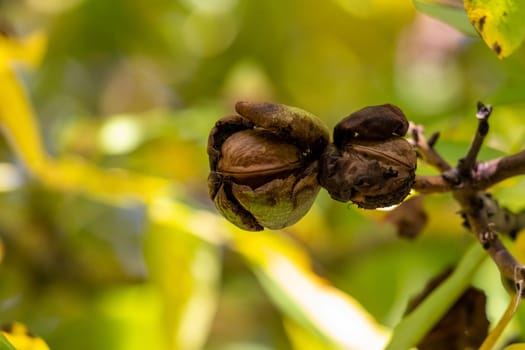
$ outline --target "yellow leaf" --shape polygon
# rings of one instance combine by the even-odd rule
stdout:
[[[0,62],[0,124],[11,146],[16,152],[18,156],[24,163],[32,173],[37,174],[41,172],[47,161],[47,156],[43,148],[43,145],[35,118],[32,109],[18,80],[13,71]]]
[[[464,5],[470,21],[487,45],[497,54],[499,58],[505,58],[514,52],[521,44],[525,37],[525,2],[522,0],[464,0]]]
[[[232,246],[247,259],[256,275],[274,302],[285,314],[303,327],[308,329],[325,343],[331,344],[333,349],[363,349],[370,350],[383,348],[388,338],[388,331],[376,322],[357,301],[334,287],[327,281],[319,277],[312,271],[310,259],[303,251],[290,240],[275,232],[265,231],[248,233],[244,231],[233,229]]]
[[[119,205],[124,205],[131,201],[140,201],[146,203],[150,203],[155,199],[168,197],[175,192],[174,185],[167,179],[145,175],[135,174],[122,169],[102,169],[79,159],[71,158],[63,158],[58,160],[48,160],[39,171],[40,179],[43,183],[50,187],[64,191],[72,191],[86,194],[92,197]]]
[[[15,62],[21,63],[29,67],[35,67],[41,62],[47,45],[47,35],[42,31],[36,31],[22,39],[14,37],[2,35],[0,33],[0,70],[7,69],[5,68]]]
[[[334,350],[334,344],[318,336],[308,329],[299,323],[290,318],[285,316],[283,320],[284,327],[287,334],[292,345],[292,349],[309,350]]]
[[[504,348],[504,350],[525,350],[525,343],[520,343],[516,344],[512,344]]]
[[[0,331],[17,350],[49,350],[49,348],[45,342],[40,338],[32,334],[24,324],[17,322],[15,322],[3,327]]]
[[[163,315],[163,332],[168,349],[178,349],[193,350],[202,349],[207,338],[217,305],[220,270],[220,246],[212,245],[198,238],[199,234],[193,232],[197,226],[184,225],[192,222],[183,216],[182,224],[176,229],[171,225],[172,221],[165,221],[168,225],[156,223],[151,226],[145,241],[145,255],[149,269],[151,281],[157,288],[162,303]],[[176,213],[178,219],[179,213]]]

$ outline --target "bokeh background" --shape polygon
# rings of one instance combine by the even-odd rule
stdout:
[[[267,281],[268,270],[257,259],[262,237],[251,233],[222,234],[231,227],[218,217],[207,195],[207,160],[205,150],[209,129],[217,119],[232,112],[237,100],[272,101],[300,107],[320,116],[331,128],[343,117],[364,106],[389,102],[401,106],[410,120],[424,125],[427,133],[442,132],[437,148],[453,164],[466,150],[476,125],[475,108],[477,100],[494,105],[490,134],[482,160],[520,150],[525,136],[525,49],[502,61],[476,37],[466,35],[417,11],[412,1],[358,0],[297,1],[217,0],[0,0],[1,31],[20,39],[39,31],[48,42],[40,64],[33,69],[15,68],[35,113],[45,148],[56,160],[65,157],[117,174],[136,174],[169,182],[176,202],[150,203],[117,194],[109,199],[83,187],[90,175],[72,186],[53,186],[30,175],[4,137],[0,141],[0,232],[3,259],[0,265],[0,323],[22,321],[54,349],[223,349],[321,349],[324,337],[300,322],[308,310],[293,309],[301,297],[300,284],[291,300],[283,287]],[[323,190],[309,214],[296,225],[267,236],[269,246],[291,245],[282,252],[296,263],[295,252],[310,258],[305,278],[323,277],[322,283],[355,300],[380,328],[390,329],[401,319],[407,302],[431,277],[456,262],[473,239],[461,225],[458,207],[446,193],[423,198],[429,221],[421,235],[413,240],[399,239],[394,226],[385,221],[386,211],[362,211],[348,204],[333,202]],[[508,299],[490,262],[483,266],[473,282],[488,293],[490,319],[500,317]],[[511,179],[493,190],[503,205],[520,210],[525,187],[521,179]],[[518,335],[525,317],[522,309],[509,331],[511,337]],[[209,237],[217,222],[224,226],[220,235]],[[434,173],[422,164],[419,174]]]

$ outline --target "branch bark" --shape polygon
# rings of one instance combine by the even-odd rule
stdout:
[[[525,174],[525,151],[509,156],[482,163],[477,163],[477,157],[489,129],[488,119],[492,111],[491,106],[486,106],[479,102],[476,116],[479,121],[475,136],[465,157],[459,160],[456,167],[450,167],[433,147],[434,140],[430,146],[424,137],[422,127],[412,127],[413,143],[424,159],[441,171],[441,176],[417,176],[413,188],[420,193],[451,192],[460,206],[468,228],[474,233],[481,244],[494,261],[504,279],[514,285],[516,292],[521,293],[521,287],[525,280],[525,266],[519,263],[506,248],[498,237],[498,232],[506,232],[513,236],[520,230],[525,227],[525,212],[515,214],[500,206],[485,190],[489,187],[510,177]]]

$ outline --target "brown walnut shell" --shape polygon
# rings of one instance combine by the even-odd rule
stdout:
[[[351,201],[361,208],[372,209],[389,206],[400,203],[409,193],[415,178],[417,159],[415,150],[402,136],[407,132],[408,122],[399,108],[391,105],[382,105],[367,107],[342,120],[334,129],[334,143],[327,146],[321,157],[320,166],[319,182],[329,193],[333,199],[344,202]]]
[[[208,178],[209,193],[219,212],[232,223],[246,230],[255,231],[265,228],[278,229],[288,226],[298,221],[310,208],[320,188],[317,181],[319,157],[328,142],[328,130],[316,116],[297,108],[277,104],[240,102],[236,106],[236,110],[239,114],[223,118],[217,122],[211,131],[208,142],[208,151],[210,166],[210,174]]]

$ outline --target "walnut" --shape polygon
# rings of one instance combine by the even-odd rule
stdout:
[[[408,121],[399,108],[390,104],[384,105],[367,107],[350,115],[341,121],[334,129],[334,143],[329,145],[322,154],[319,178],[319,182],[329,193],[333,199],[344,202],[351,201],[362,208],[371,209],[389,206],[400,203],[409,193],[414,180],[417,161],[416,152],[403,136],[407,133]]]
[[[265,228],[276,229],[288,226],[298,221],[309,210],[319,191],[320,187],[317,181],[318,171],[318,160],[328,141],[328,130],[316,116],[300,109],[279,104],[238,102],[235,107],[238,114],[220,119],[211,131],[208,142],[208,153],[210,165],[210,173],[208,181],[210,195],[220,213],[231,222],[244,229],[254,231]]]

